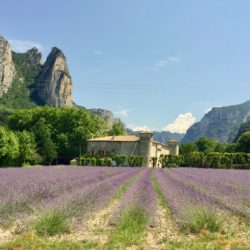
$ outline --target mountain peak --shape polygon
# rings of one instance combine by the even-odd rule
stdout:
[[[36,66],[37,65],[43,65],[42,55],[38,48],[34,47],[33,48],[27,51],[26,53],[28,62],[31,64]]]
[[[61,50],[55,47],[54,46],[48,56],[43,68],[38,77],[36,81],[36,93],[40,100],[42,104],[46,104],[55,107],[59,107],[72,106],[72,80],[68,68],[66,58]]]
[[[1,96],[6,93],[12,85],[13,80],[15,76],[15,67],[12,58],[11,48],[10,45],[6,39],[2,36],[0,36],[0,96]]]
[[[239,128],[242,123],[250,120],[250,100],[243,103],[236,105],[231,105],[229,106],[212,108],[212,110],[207,113],[201,120],[201,121],[196,123],[189,128],[185,136],[181,142],[185,143],[193,141],[201,137],[210,137],[222,142],[227,142],[227,141],[231,142],[235,136]]]

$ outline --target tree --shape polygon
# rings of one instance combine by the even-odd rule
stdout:
[[[109,133],[108,134],[112,136],[113,135],[125,135],[126,133],[124,126],[121,121],[117,121],[119,122],[115,122],[113,125],[111,130],[107,132]]]
[[[202,137],[198,139],[195,143],[198,148],[199,152],[207,153],[211,152],[215,152],[215,149],[218,142],[214,139],[212,138]]]
[[[3,167],[4,165],[9,166],[14,164],[14,160],[18,157],[19,151],[19,146],[18,139],[14,133],[10,131],[6,128],[1,126],[0,129],[0,163]]]
[[[44,118],[40,118],[36,123],[34,127],[33,128],[33,133],[35,134],[37,145],[38,152],[42,158],[42,163],[45,164],[51,164],[51,163],[57,156],[56,146],[53,142],[51,138],[51,134],[50,129],[48,125],[46,125],[46,122]]]
[[[240,127],[237,133],[237,134],[234,139],[234,142],[237,142],[241,136],[243,134],[249,131],[250,131],[250,121],[243,123]]]
[[[77,108],[61,108],[41,107],[33,109],[17,110],[14,114],[10,116],[8,124],[10,129],[16,131],[23,131],[34,132],[38,151],[41,156],[45,157],[45,151],[41,152],[41,142],[42,133],[38,136],[36,131],[37,124],[40,119],[43,119],[43,127],[45,127],[49,135],[50,144],[53,144],[52,148],[56,148],[57,154],[56,161],[63,164],[68,164],[73,159],[79,155],[79,148],[81,147],[82,154],[87,154],[87,140],[93,137],[98,137],[107,134],[108,128],[107,124],[101,119],[85,110]]]
[[[187,155],[193,152],[197,152],[198,150],[198,148],[196,144],[192,142],[184,144],[182,144],[180,146],[180,154],[183,155]]]
[[[36,162],[36,146],[34,134],[26,131],[22,131],[24,132],[17,132],[16,134],[18,138],[20,147],[18,161],[18,163],[21,167],[24,163],[29,164],[35,164]]]
[[[238,142],[238,149],[239,151],[249,153],[250,151],[250,131],[247,132],[242,134],[239,139]]]

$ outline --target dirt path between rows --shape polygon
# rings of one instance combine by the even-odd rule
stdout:
[[[92,219],[90,219],[84,222],[69,234],[67,235],[63,235],[62,238],[65,239],[70,239],[75,241],[76,240],[90,242],[94,242],[98,244],[98,247],[102,246],[107,242],[108,238],[109,232],[112,228],[109,224],[109,220],[110,216],[119,202],[118,200],[114,200],[106,207],[99,212],[95,213],[92,217]]]
[[[146,233],[143,248],[146,249],[158,249],[156,250],[162,249],[166,249],[166,246],[165,241],[175,241],[178,237],[173,224],[171,221],[170,217],[166,210],[166,209],[161,206],[158,205],[156,213],[156,219],[155,225],[154,227],[150,227]]]

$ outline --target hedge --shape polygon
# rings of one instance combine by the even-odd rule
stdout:
[[[124,166],[139,167],[143,165],[144,156],[123,156],[119,155],[121,156],[108,157],[92,156],[87,156],[81,157],[80,164],[82,166],[110,166],[113,164],[112,163],[117,166]],[[78,161],[74,159],[74,160],[71,161],[71,165],[76,165],[76,164]]]

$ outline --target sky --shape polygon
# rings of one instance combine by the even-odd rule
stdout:
[[[73,81],[73,99],[77,104],[90,108],[101,108],[110,110],[129,127],[135,130],[147,129],[152,130],[164,130],[184,133],[195,121],[199,121],[211,108],[241,103],[249,99],[250,87],[250,14],[250,1],[246,0],[187,0],[71,0],[52,1],[48,0],[39,1],[29,0],[10,0],[1,2],[0,29],[0,34],[10,41],[13,50],[22,52],[34,46],[38,47],[42,51],[45,60],[52,47],[59,47],[65,54]]]

